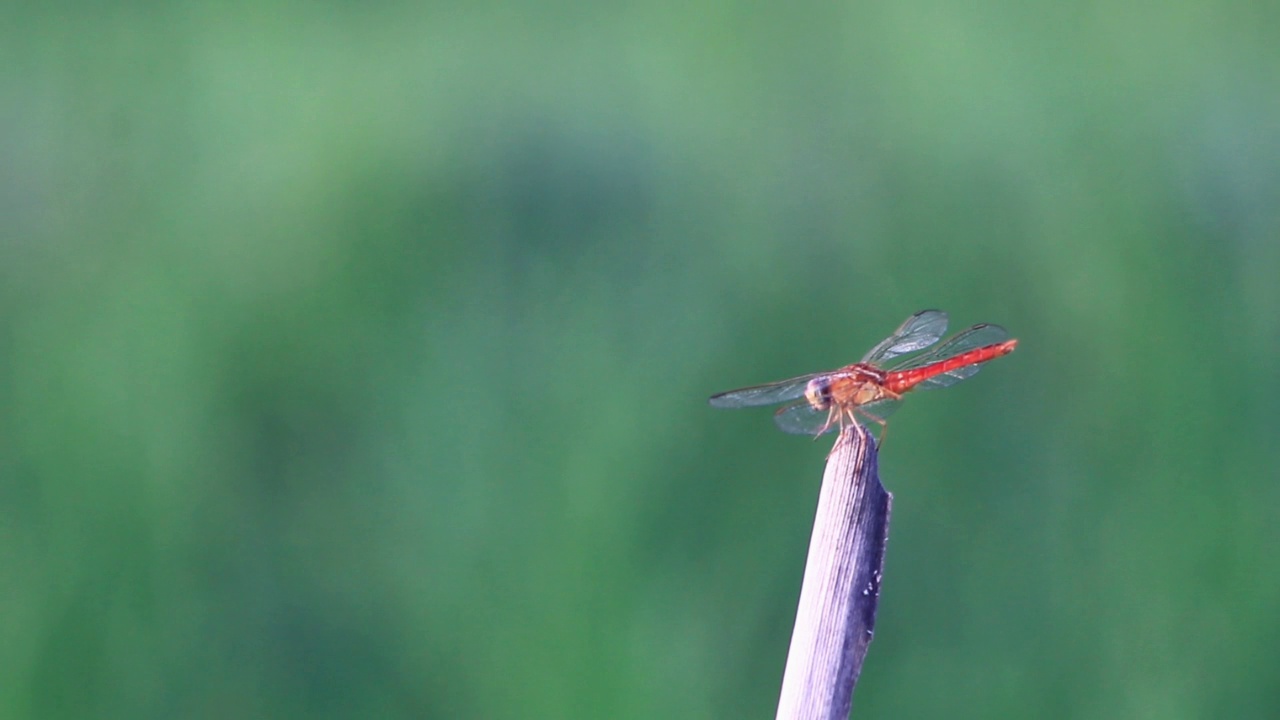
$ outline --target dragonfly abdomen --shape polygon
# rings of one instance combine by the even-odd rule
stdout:
[[[967,366],[979,364],[1013,352],[1017,344],[1017,340],[1009,340],[1004,342],[977,348],[967,351],[950,358],[916,368],[892,372],[886,378],[885,387],[892,392],[897,393],[907,392],[922,382]]]

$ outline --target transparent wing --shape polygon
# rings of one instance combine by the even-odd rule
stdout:
[[[910,370],[945,361],[951,358],[974,349],[1001,343],[1008,339],[1008,333],[1002,326],[991,324],[979,324],[959,333],[940,345],[926,353],[909,359],[892,368],[892,371]],[[975,363],[958,367],[924,381],[914,387],[918,389],[934,389],[948,387],[977,373],[982,365]]]
[[[829,416],[829,411],[816,409],[806,401],[800,401],[779,409],[774,416],[775,424],[783,431],[791,434],[806,435],[815,437],[821,435],[820,431],[829,432],[838,428],[838,423],[833,423],[823,431],[823,426],[827,423]]]
[[[709,398],[710,405],[719,408],[739,408],[769,405],[797,399],[802,396],[808,382],[823,373],[816,373],[767,384],[732,390],[714,395]]]
[[[948,314],[938,310],[925,310],[912,315],[891,335],[872,348],[860,361],[866,363],[875,363],[907,353],[919,351],[935,343],[945,333],[948,323]]]
[[[830,415],[829,411],[816,409],[806,401],[801,401],[779,409],[774,416],[776,425],[785,432],[816,437],[839,428],[840,422],[834,422],[826,426]],[[863,424],[874,423],[878,420],[886,420],[902,405],[898,399],[886,399],[856,407],[855,413]]]
[[[860,406],[855,411],[862,415],[868,420],[874,421],[875,419],[886,420],[901,407],[902,403],[899,399],[886,398]]]

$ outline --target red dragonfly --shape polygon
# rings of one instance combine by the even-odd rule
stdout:
[[[880,424],[883,434],[888,416],[898,407],[904,394],[914,388],[929,389],[947,387],[978,373],[980,364],[1012,352],[1017,345],[1004,328],[993,324],[979,324],[957,334],[928,352],[887,367],[883,366],[884,361],[933,346],[946,331],[948,314],[937,310],[925,310],[912,315],[894,333],[871,349],[859,362],[834,371],[812,374],[772,383],[729,391],[712,396],[709,401],[712,406],[723,408],[753,407],[790,402],[775,412],[775,423],[786,433],[819,435],[862,419]]]

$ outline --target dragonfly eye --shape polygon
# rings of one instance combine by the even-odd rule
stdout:
[[[831,384],[829,378],[816,378],[809,381],[806,386],[805,393],[805,397],[812,407],[818,410],[825,410],[830,406],[831,400]]]

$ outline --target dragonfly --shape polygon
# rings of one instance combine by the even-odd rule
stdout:
[[[900,362],[885,364],[889,360],[934,346],[946,331],[949,319],[947,313],[937,310],[923,310],[911,316],[889,336],[875,346],[858,362],[833,371],[810,374],[786,380],[719,393],[709,399],[710,405],[719,408],[743,408],[787,403],[774,413],[775,424],[784,432],[817,436],[851,423],[874,422],[880,426],[882,443],[888,417],[899,407],[905,393],[914,389],[931,389],[947,387],[977,374],[981,364],[1013,352],[1018,342],[1003,327],[993,324],[979,324],[962,331],[928,351]]]

